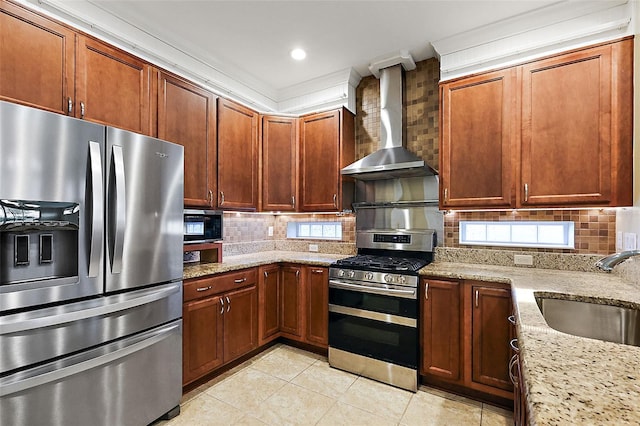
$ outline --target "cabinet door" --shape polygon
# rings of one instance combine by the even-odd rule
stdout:
[[[298,338],[302,338],[302,326],[303,287],[301,281],[301,268],[296,266],[281,266],[280,297],[280,329],[290,337]]]
[[[74,101],[74,67],[75,33],[65,27],[9,2],[0,1],[0,99],[23,104],[62,114],[69,114]]]
[[[268,211],[294,211],[296,206],[297,159],[297,139],[296,135],[297,119],[291,118],[268,116],[264,116],[262,120],[262,209]]]
[[[81,118],[151,136],[150,91],[150,68],[148,64],[140,59],[93,39],[78,35],[76,82],[77,97],[75,117]]]
[[[423,320],[422,325],[422,374],[428,374],[456,381],[461,378],[460,373],[461,360],[460,307],[460,284],[456,281],[446,281],[427,279],[422,282],[424,287],[422,301]]]
[[[222,336],[223,326],[221,310],[222,306],[220,297],[216,296],[202,300],[190,302],[183,305],[183,383],[188,383],[204,375],[223,363],[223,357]]]
[[[340,160],[339,153],[340,111],[331,111],[307,116],[300,118],[301,181],[300,198],[300,210],[305,211],[333,211],[338,210],[340,197]]]
[[[441,122],[440,199],[442,207],[502,206],[507,207],[513,205],[513,144],[517,114],[516,91],[516,70],[512,68],[460,80],[442,85],[440,90],[442,107]]]
[[[257,287],[254,285],[249,287],[231,292],[225,294],[224,319],[224,362],[227,362],[245,354],[256,348],[258,339],[257,294]]]
[[[184,145],[184,205],[189,206],[213,207],[213,195],[216,191],[216,99],[212,93],[179,79],[163,73],[159,73],[158,92],[158,138]]]
[[[522,161],[520,202],[522,206],[587,204],[608,204],[611,198],[612,69],[611,44],[535,62],[522,67]]]
[[[478,383],[509,391],[513,390],[508,371],[510,356],[510,348],[509,344],[511,333],[511,327],[505,319],[511,314],[511,293],[509,289],[503,288],[485,287],[478,285],[471,285],[473,305],[472,312],[472,368],[472,381]]]
[[[258,120],[258,114],[252,110],[230,101],[218,98],[218,207],[225,209],[257,210],[258,200],[258,148],[257,128]]]
[[[306,331],[306,340],[310,343],[324,347],[328,347],[328,269],[317,267],[307,267],[305,285],[306,291],[306,320],[307,324]]]
[[[259,325],[258,329],[259,345],[262,345],[278,337],[279,327],[279,287],[280,267],[276,265],[263,267],[259,270],[258,294],[258,305]]]

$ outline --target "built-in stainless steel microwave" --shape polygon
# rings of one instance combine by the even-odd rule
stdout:
[[[184,209],[184,244],[197,243],[208,243],[222,240],[223,236],[223,214],[221,211],[189,209]]]

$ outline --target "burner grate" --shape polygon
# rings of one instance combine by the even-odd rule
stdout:
[[[345,267],[369,268],[388,271],[407,271],[416,272],[428,263],[428,261],[421,259],[383,256],[369,255],[357,255],[349,258],[339,260],[336,262],[338,266]]]

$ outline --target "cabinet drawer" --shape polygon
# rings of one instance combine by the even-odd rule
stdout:
[[[245,269],[235,272],[201,278],[185,281],[183,292],[185,302],[243,287],[257,283],[257,273],[254,267],[249,269]]]

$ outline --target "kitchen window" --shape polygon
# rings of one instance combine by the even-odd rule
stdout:
[[[511,222],[501,221],[497,222],[485,221],[460,221],[459,244],[464,245],[473,245],[519,247],[574,249],[574,222],[568,221],[561,222],[541,221],[515,221]]]
[[[340,222],[289,222],[287,225],[287,238],[309,239],[330,240],[342,240],[342,226]]]

